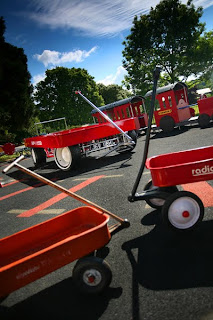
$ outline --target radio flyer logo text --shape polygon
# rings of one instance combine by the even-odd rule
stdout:
[[[195,176],[200,176],[208,174],[213,174],[213,166],[205,165],[207,166],[202,167],[204,168],[198,169],[193,169],[192,171],[192,175]]]

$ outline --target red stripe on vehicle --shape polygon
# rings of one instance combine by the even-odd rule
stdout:
[[[206,182],[207,181],[201,181],[203,182],[199,182],[187,184],[182,185],[182,188],[187,191],[189,191],[197,195],[202,201],[204,205],[204,207],[212,207],[213,205],[213,187]]]
[[[55,196],[43,203],[37,206],[18,215],[18,217],[29,217],[50,206],[63,199],[68,196],[68,195],[64,193],[61,193],[56,196]],[[100,175],[102,176],[96,176],[85,181],[79,184],[74,187],[73,187],[68,191],[74,192],[78,191],[89,185],[94,182],[104,177],[104,175]]]

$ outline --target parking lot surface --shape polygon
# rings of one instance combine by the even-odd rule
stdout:
[[[105,208],[115,214],[130,221],[130,227],[113,235],[109,243],[105,247],[98,251],[97,255],[105,259],[111,267],[113,276],[110,286],[105,292],[97,296],[86,296],[78,293],[72,282],[72,272],[75,262],[71,263],[24,287],[10,294],[0,305],[0,319],[14,319],[20,316],[23,319],[95,319],[177,320],[209,320],[213,318],[213,181],[205,181],[184,185],[178,185],[178,189],[191,191],[198,195],[203,202],[205,209],[204,219],[195,231],[188,233],[176,233],[169,229],[162,223],[161,212],[149,207],[145,201],[129,202],[127,198],[131,191],[142,160],[145,137],[144,134],[138,138],[137,146],[131,154],[113,154],[97,160],[93,157],[83,159],[76,170],[71,172],[61,172],[51,160],[43,167],[35,170],[31,158],[23,160],[22,165],[33,170],[60,185]],[[4,162],[0,167],[0,181],[3,185],[0,189],[0,237],[2,238],[29,227],[52,218],[82,205],[81,203],[42,183],[14,168],[6,175],[1,174],[6,165]],[[197,125],[174,130],[170,135],[159,132],[151,134],[149,157],[165,153],[175,152],[212,145],[212,126],[206,129],[200,129]],[[138,188],[141,192],[150,179],[150,172],[146,168]]]

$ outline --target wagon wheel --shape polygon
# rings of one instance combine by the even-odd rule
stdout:
[[[157,198],[152,198],[150,199],[145,199],[146,203],[153,208],[157,209],[161,209],[165,202],[165,199]],[[171,186],[169,187],[161,187],[157,188],[161,191],[162,191],[166,192],[170,194],[174,193],[178,191],[178,188],[175,186]],[[155,189],[156,187],[152,184],[152,180],[151,180],[145,185],[144,190],[144,191],[151,190]]]
[[[35,166],[38,167],[46,163],[46,153],[43,148],[32,148],[31,153],[32,158]]]
[[[137,134],[135,130],[130,130],[132,131],[128,131],[128,135],[131,137],[135,144],[130,146],[120,147],[122,148],[117,149],[117,152],[122,153],[126,153],[133,150],[136,146],[137,142]]]
[[[76,166],[76,164],[80,161],[81,155],[81,151],[79,146],[77,145],[73,146],[71,146],[60,148],[56,148],[54,151],[54,158],[57,165],[61,170],[66,171],[70,170]]]
[[[106,261],[100,258],[96,257],[90,257],[92,256],[79,259],[74,268],[72,276],[75,285],[81,293],[88,294],[97,294],[101,292],[109,286],[111,282],[112,278],[112,273],[110,268]]]
[[[183,231],[185,232],[193,229],[202,221],[204,214],[204,207],[202,202],[198,196],[193,193],[186,191],[180,191],[173,194],[166,200],[164,205],[162,209],[162,214],[164,223],[173,229],[177,231]]]
[[[163,131],[164,132],[169,133],[173,131],[175,124],[175,123],[174,119],[170,116],[163,116],[165,117],[161,118],[160,123],[160,127]]]
[[[204,114],[200,114],[198,120],[199,125],[201,128],[205,128],[209,126],[210,120],[210,116],[208,114],[202,113]]]

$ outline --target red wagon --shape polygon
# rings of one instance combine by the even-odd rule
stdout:
[[[193,193],[185,191],[179,191],[176,185],[213,179],[213,146],[210,146],[155,156],[147,159],[150,137],[151,126],[154,110],[154,106],[158,75],[159,77],[159,70],[156,70],[155,79],[152,95],[152,105],[150,109],[149,120],[142,163],[131,194],[128,199],[131,202],[139,200],[145,200],[152,208],[161,209],[162,217],[165,224],[175,230],[182,231],[187,231],[196,227],[203,218],[204,212],[204,207],[200,198]],[[143,193],[136,193],[145,166],[150,170],[152,178],[145,187]]]
[[[110,267],[106,261],[95,256],[95,252],[106,245],[110,240],[113,233],[123,228],[129,226],[129,222],[119,217],[84,198],[75,194],[68,190],[22,166],[18,162],[25,157],[21,156],[2,172],[6,172],[14,165],[22,171],[84,203],[86,206],[77,208],[51,219],[11,235],[0,240],[0,298],[3,298],[14,291],[77,259],[79,259],[74,268],[72,274],[73,280],[76,286],[81,292],[86,293],[96,294],[101,292],[108,287],[111,281],[112,275]],[[115,225],[108,226],[109,216],[118,221]]]
[[[78,91],[77,93],[99,113],[100,115],[98,119],[99,123],[84,125],[81,127],[55,132],[25,139],[25,146],[31,149],[32,153],[32,158],[35,166],[40,166],[46,162],[46,157],[53,156],[57,166],[64,171],[70,170],[78,165],[82,157],[86,157],[94,152],[106,151],[102,156],[106,155],[113,151],[122,152],[128,152],[134,149],[137,141],[137,135],[136,131],[140,128],[138,116],[137,118],[134,114],[129,118],[118,118],[114,121],[106,114],[103,112]]]

